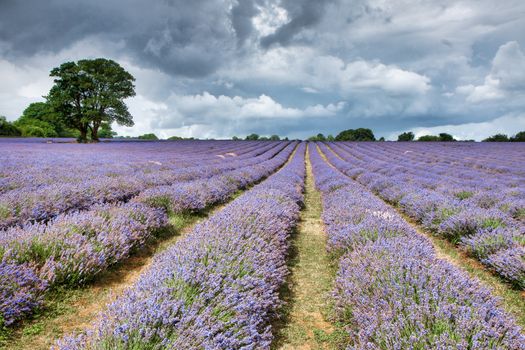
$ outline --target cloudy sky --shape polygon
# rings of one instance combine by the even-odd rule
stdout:
[[[392,139],[401,131],[412,130],[417,134],[447,132],[464,139],[479,139],[498,132],[512,134],[525,128],[525,1],[521,0],[410,0],[96,0],[86,1],[64,0],[0,0],[0,115],[15,120],[29,103],[41,100],[53,84],[48,72],[63,62],[85,58],[106,57],[116,60],[135,76],[137,96],[127,101],[137,125],[131,128],[114,127],[122,136],[154,132],[163,137],[174,135],[217,138],[246,135],[253,132],[303,138],[317,133],[334,134],[345,128],[371,127],[377,135]]]

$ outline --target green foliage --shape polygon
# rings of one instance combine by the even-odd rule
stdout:
[[[455,140],[452,135],[451,135],[447,133],[440,133],[439,135],[440,141],[444,142],[448,142],[455,141]]]
[[[27,336],[33,336],[41,334],[44,330],[44,325],[41,323],[38,323],[31,325],[24,329],[22,333]]]
[[[236,136],[233,136],[232,139],[233,141],[237,141],[242,140],[242,139]]]
[[[515,142],[525,142],[525,131],[520,131],[522,132],[518,132],[515,136],[511,137],[510,141]]]
[[[335,137],[333,135],[329,134],[327,137],[327,141],[331,142],[334,141],[335,141]]]
[[[274,134],[275,135],[271,135],[269,138],[269,140],[274,141],[280,141],[280,137],[279,136]]]
[[[508,136],[506,134],[502,134],[501,133],[490,136],[482,141],[484,142],[508,142],[509,140]]]
[[[525,131],[520,131],[522,132],[519,132],[515,135],[509,138],[506,134],[499,133],[491,136],[483,140],[483,142],[525,142]]]
[[[453,136],[447,133],[440,133],[439,136],[431,135],[424,135],[419,137],[417,141],[432,142],[445,142],[456,141],[453,137]]]
[[[193,137],[186,138],[178,136],[172,136],[166,139],[170,141],[189,140],[195,140],[195,138]]]
[[[378,141],[384,142],[385,140],[385,138],[384,137],[380,137]]]
[[[14,124],[21,132],[22,136],[27,137],[58,137],[59,135],[54,126],[50,123],[42,120],[30,118],[25,118],[21,117],[20,119],[14,122]]]
[[[159,140],[159,138],[153,133],[147,133],[149,134],[144,134],[140,136],[138,136],[138,139],[149,140]]]
[[[341,132],[336,136],[335,140],[338,141],[374,141],[376,140],[374,135],[371,129],[365,128],[360,128],[356,129],[351,129],[345,130]]]
[[[75,131],[68,128],[60,118],[60,114],[56,112],[51,104],[44,102],[37,102],[35,103],[31,103],[24,111],[21,117],[14,123],[21,131],[23,136],[50,137],[75,137]]]
[[[397,141],[413,141],[415,137],[414,133],[412,132],[405,132],[399,135]]]
[[[268,137],[264,136],[263,136],[258,139],[261,141],[267,141],[270,139]]]
[[[325,136],[321,133],[318,134],[314,136],[309,137],[308,140],[309,141],[325,141],[327,140]]]
[[[100,127],[100,131],[98,133],[98,137],[101,138],[112,138],[118,134],[114,131],[113,131],[110,123],[105,122],[103,123],[102,123]]]
[[[424,136],[420,136],[417,141],[430,142],[436,142],[441,141],[439,136],[431,135],[422,135]]]
[[[458,199],[462,200],[467,199],[473,196],[474,193],[470,191],[461,191],[454,194]]]
[[[245,140],[250,140],[252,141],[257,140],[259,139],[259,135],[254,133],[251,134],[247,136],[246,136]]]
[[[14,125],[11,123],[7,121],[6,117],[2,116],[0,116],[0,136],[20,136],[21,134],[20,130]]]
[[[116,122],[120,125],[130,126],[134,125],[132,117],[124,103],[124,99],[135,95],[133,83],[135,79],[116,62],[101,58],[89,60],[80,60],[76,62],[67,62],[52,70],[50,75],[56,78],[47,98],[48,102],[66,126],[80,130],[79,141],[86,142],[88,130],[92,131],[91,136],[92,141],[98,141],[98,131],[102,124]]]

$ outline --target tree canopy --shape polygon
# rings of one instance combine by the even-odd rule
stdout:
[[[87,132],[91,130],[91,138],[94,142],[99,140],[98,132],[103,123],[109,124],[116,122],[121,125],[130,126],[134,125],[132,117],[123,99],[135,96],[134,85],[134,77],[114,61],[102,58],[87,60],[80,60],[76,62],[66,62],[51,71],[50,76],[55,77],[54,84],[47,97],[47,101],[67,127],[75,128],[80,131],[79,141],[87,142]]]
[[[506,134],[502,134],[501,133],[490,136],[482,141],[484,142],[508,142],[509,140],[508,136]]]
[[[399,135],[397,141],[413,141],[415,137],[414,133],[412,132],[405,132]]]
[[[456,141],[453,137],[453,136],[447,133],[440,133],[439,136],[433,135],[424,135],[419,137],[417,141],[430,142],[445,142]]]
[[[439,135],[440,141],[446,142],[455,141],[456,141],[453,137],[453,136],[447,133],[440,133]]]
[[[514,142],[525,142],[525,131],[520,131],[522,132],[518,132],[515,136],[511,137],[511,139],[510,140]]]
[[[21,136],[38,137],[76,137],[78,133],[73,130],[66,127],[59,114],[55,112],[53,108],[49,103],[43,102],[37,102],[35,103],[31,103],[24,111],[21,117],[13,123],[21,132]]]
[[[21,134],[19,130],[13,124],[8,121],[7,120],[5,116],[0,116],[0,136],[20,136]]]
[[[365,128],[360,128],[356,129],[351,129],[345,130],[341,132],[336,136],[335,140],[338,141],[374,141],[376,140],[374,135],[371,129]]]
[[[149,134],[144,134],[140,136],[138,136],[138,139],[149,140],[159,140],[159,138],[153,133],[147,133]]]
[[[483,140],[483,142],[525,142],[525,131],[522,131],[509,138],[506,134],[499,133],[491,136]]]

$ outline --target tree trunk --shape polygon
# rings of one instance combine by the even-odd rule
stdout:
[[[98,135],[98,126],[94,126],[92,129],[91,136],[92,142],[99,142]]]
[[[91,138],[92,142],[99,142],[98,134],[98,130],[100,126],[100,123],[96,123],[94,122],[92,127],[91,128]]]
[[[85,128],[80,128],[80,136],[78,140],[81,143],[86,143],[87,141],[87,129]]]

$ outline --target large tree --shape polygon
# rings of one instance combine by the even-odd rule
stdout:
[[[415,137],[414,133],[409,131],[410,132],[405,132],[399,135],[397,141],[413,141]]]
[[[360,128],[356,129],[351,129],[345,130],[341,132],[336,136],[335,140],[338,141],[374,141],[376,140],[374,135],[371,129],[365,128]]]
[[[80,130],[79,141],[86,142],[88,131],[91,131],[91,141],[98,141],[98,131],[102,124],[116,122],[121,125],[130,126],[134,125],[132,117],[123,99],[135,96],[134,85],[134,77],[126,71],[117,63],[111,60],[100,58],[89,60],[80,60],[76,62],[67,62],[52,70],[50,76],[57,77],[54,81],[55,85],[51,89],[47,99],[55,111],[60,115],[66,126]]]

